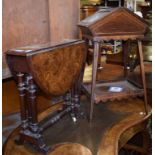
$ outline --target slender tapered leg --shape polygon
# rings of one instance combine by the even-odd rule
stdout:
[[[101,52],[101,47],[99,43],[99,45],[98,58],[98,68],[100,71],[103,67],[101,65],[101,55],[102,57]]]
[[[144,98],[145,110],[146,114],[148,114],[148,110],[147,101],[148,103],[147,98],[147,92],[146,85],[145,74],[144,67],[143,56],[142,45],[142,41],[138,40],[138,46],[140,61],[140,67],[142,79],[143,86],[144,92]]]
[[[123,50],[123,54],[124,66],[124,77],[126,80],[127,76],[127,69],[128,57],[127,59],[128,55],[128,49],[127,48],[128,44],[127,43],[129,42],[125,41],[122,41]]]
[[[95,92],[96,78],[97,73],[98,61],[99,46],[99,42],[94,42],[94,52],[93,55],[94,53],[93,58],[92,75],[92,79],[91,94],[91,101],[90,112],[90,116],[89,117],[90,121],[91,121],[93,117],[94,103]]]

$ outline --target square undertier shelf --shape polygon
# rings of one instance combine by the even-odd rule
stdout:
[[[97,83],[95,87],[94,102],[96,103],[110,101],[125,99],[131,97],[135,97],[139,96],[140,97],[144,95],[144,91],[143,89],[136,86],[129,82],[130,81],[125,80],[123,81],[113,82],[101,83]],[[83,88],[87,95],[91,96],[91,84],[85,83],[87,84],[83,84]]]

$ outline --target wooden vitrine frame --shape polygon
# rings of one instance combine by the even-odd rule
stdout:
[[[88,43],[89,43],[90,39],[93,44],[93,53],[92,76],[92,82],[89,84],[83,84],[84,91],[91,97],[90,113],[89,117],[91,121],[93,117],[94,105],[95,103],[104,102],[108,101],[108,100],[112,101],[116,99],[120,100],[126,98],[140,96],[144,96],[144,103],[146,115],[148,113],[147,104],[147,96],[146,91],[145,76],[143,60],[142,41],[147,28],[147,25],[145,21],[141,18],[126,8],[120,7],[121,8],[112,9],[105,11],[100,10],[91,16],[90,16],[83,20],[79,23],[80,31],[81,29],[83,39]],[[121,83],[125,83],[129,91],[123,91],[127,89],[124,89],[122,92],[118,93],[114,93],[106,92],[101,90],[101,88],[99,92],[98,88],[108,84],[103,83],[97,84],[96,83],[96,79],[98,67],[98,62],[100,51],[100,46],[102,42],[106,41],[110,41],[111,40],[122,40],[123,42],[124,76],[124,81]],[[139,89],[137,84],[132,82],[132,81],[127,80],[127,57],[126,44],[128,40],[132,40],[137,41],[140,64],[140,70],[142,81],[142,88]],[[117,82],[113,83],[113,82],[109,84],[116,84],[117,86]],[[132,85],[130,88],[130,84]],[[107,93],[106,95],[104,94]]]

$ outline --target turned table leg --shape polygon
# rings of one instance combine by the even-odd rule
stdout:
[[[27,89],[26,94],[26,98],[28,113],[28,122],[30,123],[32,120],[32,112],[31,105],[29,99],[29,91],[28,93],[29,87],[29,81],[31,77],[28,75],[27,74],[25,82],[26,86],[26,91]]]
[[[23,132],[27,129],[28,125],[27,112],[26,106],[26,102],[25,87],[24,78],[24,74],[19,72],[18,74],[17,72],[18,83],[18,87],[20,99],[20,106],[21,122],[21,132]],[[21,134],[19,140],[15,141],[19,144],[23,144],[24,140],[22,135]]]
[[[33,81],[33,79],[31,75],[29,75],[27,76],[22,73],[18,73],[17,75],[18,79],[18,88],[20,96],[20,103],[21,121],[22,122],[21,125],[20,136],[19,140],[15,141],[18,143],[16,144],[22,144],[25,142],[23,141],[28,141],[35,145],[41,151],[45,153],[49,151],[49,147],[44,143],[42,135],[40,132],[41,132],[41,130],[38,125],[37,114],[36,91],[36,87]]]
[[[28,89],[28,93],[29,109],[29,113],[31,121],[30,125],[30,129],[35,133],[38,132],[38,126],[37,113],[37,109],[36,94],[36,87],[33,81],[33,80],[32,76],[29,76],[29,80],[28,87],[29,85]]]
[[[27,78],[28,78],[28,87],[27,89],[28,93],[27,91],[28,96],[27,101],[29,102],[28,105],[29,109],[28,107],[29,113],[28,111],[29,115],[29,129],[30,129],[28,137],[29,135],[32,139],[32,140],[34,143],[38,148],[40,150],[43,152],[48,152],[49,148],[44,142],[42,135],[40,132],[41,132],[41,129],[39,128],[37,116],[37,110],[36,93],[36,85],[34,83],[33,78],[30,74]]]
[[[81,108],[80,97],[80,90],[82,82],[80,81],[78,82],[74,85],[74,86],[72,90],[72,107],[74,107],[74,112],[77,119],[80,119],[78,118],[82,119],[86,117],[84,112]]]

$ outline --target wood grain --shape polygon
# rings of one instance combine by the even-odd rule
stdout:
[[[116,123],[110,128],[106,131],[102,139],[97,155],[104,155],[102,154],[109,155],[118,155],[118,154],[120,147],[121,146],[121,147],[130,139],[139,132],[144,130],[145,129],[145,125],[142,123],[146,123],[149,118],[150,118],[151,114],[151,108],[149,108],[149,114],[147,115],[145,115],[144,105],[141,105],[144,103],[137,101],[139,100],[135,100],[134,103],[134,104],[131,102],[127,102],[130,104],[122,104],[119,102],[117,102],[109,104],[109,108],[113,111],[118,112],[124,111],[129,112],[129,115],[125,118],[121,120],[122,121]],[[120,143],[121,145],[119,145]]]
[[[48,94],[57,95],[61,95],[68,91],[78,78],[79,74],[81,70],[81,67],[84,61],[85,57],[85,44],[81,43],[78,45],[72,45],[62,48],[55,49],[51,51],[47,51],[47,52],[34,55],[29,59],[29,63],[32,73],[33,77],[34,75],[35,80],[42,90],[43,90]]]

